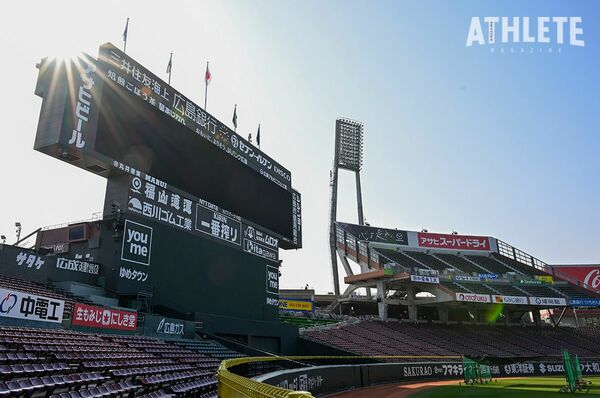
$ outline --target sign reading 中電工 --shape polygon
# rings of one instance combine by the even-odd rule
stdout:
[[[291,190],[291,173],[286,169],[247,141],[186,97],[111,44],[107,43],[100,47],[98,63],[102,70],[103,77],[108,83],[118,86],[124,94],[133,97],[154,107],[159,111],[183,125],[242,163],[250,167],[275,184],[287,190]]]
[[[121,260],[127,261],[138,264],[149,266],[150,264],[152,239],[153,228],[130,220],[125,220],[122,248]]]
[[[57,323],[61,323],[63,318],[64,306],[64,301],[13,290],[5,289],[0,289],[0,317],[4,317],[28,320]]]

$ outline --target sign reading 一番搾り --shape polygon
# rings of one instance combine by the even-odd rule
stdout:
[[[37,321],[57,323],[62,323],[63,315],[65,305],[64,301],[13,290],[0,288],[0,317],[12,318]]]
[[[287,190],[291,190],[291,173],[264,153],[237,134],[224,124],[212,116],[203,109],[110,43],[100,46],[98,61],[103,79],[108,83],[117,86],[125,96],[129,96],[139,101],[147,103],[200,136],[242,163],[251,168],[270,181]]]

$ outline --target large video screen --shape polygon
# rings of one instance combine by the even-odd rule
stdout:
[[[95,150],[99,153],[126,164],[162,180],[173,186],[214,203],[242,217],[252,221],[286,238],[291,238],[293,234],[292,192],[280,187],[201,137],[180,123],[148,104],[123,93],[123,88],[112,84],[105,84],[101,95],[100,113],[96,136]]]

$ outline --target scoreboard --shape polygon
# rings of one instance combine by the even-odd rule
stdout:
[[[203,219],[216,207],[222,216],[218,222],[232,226],[232,233],[249,226],[272,239],[278,248],[290,249],[302,247],[300,194],[292,188],[291,172],[244,139],[185,96],[110,43],[100,46],[98,60],[86,55],[67,62],[43,59],[35,92],[44,99],[35,144],[35,149],[105,177],[122,181],[124,176],[130,179],[125,185],[139,184],[140,188],[122,195],[121,206],[140,215],[161,220],[161,207],[168,207],[171,213],[166,223],[185,226],[189,233],[200,234],[206,231],[208,221]],[[168,203],[158,203],[159,190],[169,199]],[[155,196],[148,196],[146,185],[155,191]],[[239,245],[243,248],[244,242],[240,236]],[[183,213],[184,202],[187,213]]]

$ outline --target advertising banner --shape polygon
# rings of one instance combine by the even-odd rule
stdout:
[[[355,237],[358,241],[363,241],[392,244],[397,245],[408,245],[408,235],[407,231],[366,226],[338,222],[337,224],[348,233]]]
[[[512,296],[496,295],[492,295],[492,301],[495,303],[511,304],[518,305],[527,305],[528,303],[528,298],[524,296]]]
[[[135,312],[112,309],[108,309],[84,304],[76,303],[73,310],[72,325],[87,327],[118,330],[133,331],[137,330],[137,313]]]
[[[314,312],[314,302],[307,300],[280,298],[279,301],[279,308],[285,310],[303,312]]]
[[[489,303],[491,302],[490,295],[470,293],[457,292],[455,293],[456,301],[483,303]]]
[[[108,42],[100,47],[98,63],[103,69],[102,73],[106,75],[105,80],[111,84],[120,88],[122,95],[130,97],[132,101],[137,101],[148,104],[187,128],[243,164],[253,169],[268,180],[287,190],[291,190],[291,173],[285,168],[207,112],[195,103],[120,50]]]
[[[160,316],[147,314],[144,318],[144,335],[156,336],[168,339],[179,338],[193,338],[195,333],[195,326],[194,322]]]
[[[544,283],[552,284],[554,281],[553,276],[549,275],[535,275],[534,278]]]
[[[439,277],[422,275],[411,275],[410,278],[411,281],[414,282],[428,283],[439,284]]]
[[[8,289],[0,289],[0,317],[12,318],[45,322],[60,323],[62,322],[65,303],[61,300],[45,297]]]
[[[498,279],[499,275],[490,273],[486,273],[488,274],[478,274],[480,280],[489,279]]]
[[[542,283],[542,281],[537,279],[533,280],[521,279],[516,281],[518,284],[527,285],[541,285]]]
[[[424,248],[432,248],[456,250],[490,251],[489,237],[446,234],[417,232],[418,246]]]
[[[600,298],[569,298],[569,305],[572,306],[586,306],[593,307],[600,306]]]
[[[552,267],[554,270],[567,275],[578,280],[581,284],[589,289],[593,289],[600,293],[600,265],[592,265],[590,266],[554,266]]]
[[[567,306],[566,299],[562,298],[544,297],[529,297],[529,302],[531,305],[544,306]]]
[[[463,275],[455,275],[453,280],[460,281],[478,282],[480,281],[480,277],[471,276]]]

